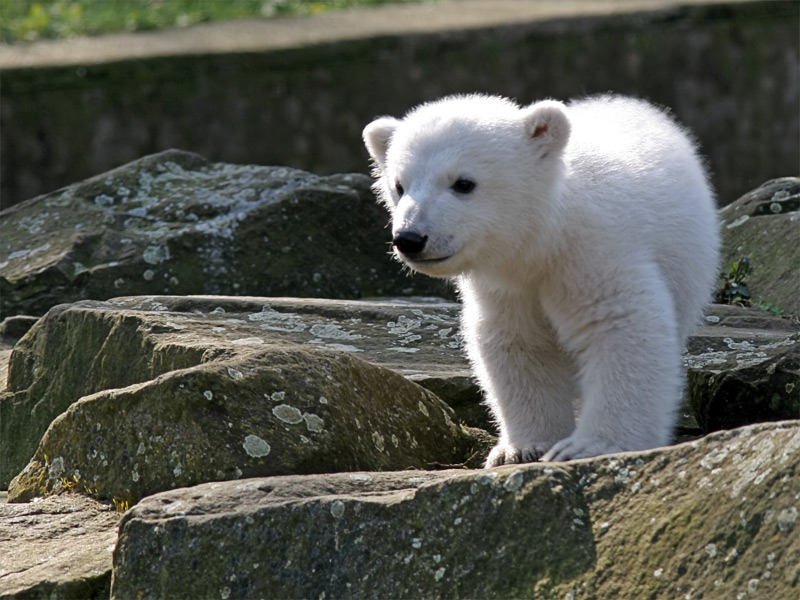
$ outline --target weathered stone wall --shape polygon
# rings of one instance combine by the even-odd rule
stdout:
[[[143,155],[173,147],[196,151],[214,161],[288,165],[320,173],[367,171],[367,158],[360,141],[361,128],[376,114],[400,114],[417,103],[449,93],[479,91],[509,95],[525,102],[545,96],[561,98],[610,91],[638,95],[668,106],[696,133],[709,160],[723,205],[769,178],[794,174],[800,161],[797,3],[777,1],[689,7],[651,13],[550,21],[467,31],[370,39],[272,52],[162,58],[82,67],[7,69],[0,75],[2,90],[2,203],[3,207],[103,171]]]

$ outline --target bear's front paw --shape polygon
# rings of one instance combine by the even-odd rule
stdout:
[[[544,462],[559,462],[582,458],[592,457],[605,454],[609,454],[623,451],[621,447],[607,441],[592,437],[578,436],[574,434],[553,445],[548,452],[543,455],[540,460]]]
[[[514,464],[538,461],[545,451],[537,445],[520,448],[516,446],[508,444],[497,444],[490,452],[485,463],[484,468],[490,468],[503,465]]]

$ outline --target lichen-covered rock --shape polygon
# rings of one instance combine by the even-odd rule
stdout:
[[[211,164],[198,155],[175,150],[149,156],[81,183],[9,208],[0,220],[0,319],[13,314],[41,315],[53,305],[84,299],[102,299],[129,294],[228,294],[347,298],[382,295],[448,295],[444,281],[421,277],[404,277],[389,257],[385,210],[375,202],[369,177],[356,174],[321,177],[289,168]]]
[[[698,441],[660,450],[603,457],[556,465],[533,464],[470,472],[356,473],[306,477],[285,477],[209,484],[168,492],[145,499],[124,516],[115,553],[112,598],[214,597],[505,598],[792,598],[800,592],[800,500],[800,421],[754,426],[713,435]]]
[[[688,395],[691,411],[703,433],[736,427],[756,422],[800,419],[800,325],[793,320],[775,318],[760,310],[716,305],[707,317],[708,325],[701,334],[690,341],[690,350],[685,359],[688,369]]]
[[[64,494],[26,504],[0,504],[0,598],[7,600],[49,599],[56,600],[84,599],[89,600],[103,600],[109,597],[111,581],[112,553],[116,541],[120,515],[106,505],[77,494]]]
[[[453,324],[453,305],[242,298],[178,298],[158,297],[91,301],[54,308],[22,341],[13,355],[9,391],[0,401],[3,431],[0,450],[9,479],[31,461],[10,486],[10,498],[18,501],[59,490],[63,481],[79,477],[82,486],[100,497],[135,500],[160,490],[207,481],[260,475],[406,468],[461,463],[491,442],[461,427],[456,416],[438,397],[401,375],[435,375],[438,381],[464,369]]]
[[[53,308],[15,348],[10,365],[8,392],[0,396],[0,489],[28,463],[50,423],[81,397],[148,381],[172,371],[247,355],[277,343],[343,352],[393,370],[425,386],[429,380],[440,386],[436,391],[447,401],[447,381],[455,380],[451,387],[461,400],[472,394],[471,410],[476,413],[480,396],[477,386],[469,380],[469,368],[460,351],[457,322],[458,306],[450,303],[352,301],[215,297],[136,297],[103,302],[90,301]],[[443,456],[431,461],[448,462]]]
[[[434,392],[456,411],[457,420],[477,428],[492,429],[461,348],[458,333],[458,305],[444,302],[368,301],[215,297],[159,297],[120,298],[105,302],[86,301],[54,308],[17,345],[12,357],[8,392],[0,396],[0,487],[6,486],[30,461],[50,423],[81,398],[106,391],[151,382],[142,394],[163,394],[167,383],[152,384],[153,380],[174,371],[238,359],[280,344],[306,349],[321,349],[344,353],[390,369]],[[687,404],[678,439],[700,435],[721,418],[736,424],[795,417],[799,384],[796,371],[779,369],[773,373],[769,360],[795,351],[799,326],[790,320],[771,317],[761,310],[716,306],[710,315],[708,325],[692,337],[686,359],[689,369],[691,399]],[[737,409],[724,403],[712,382],[721,381],[720,372],[735,372],[743,364],[753,365],[753,379],[734,389],[741,400]],[[429,456],[430,463],[462,462],[444,456]],[[102,397],[113,406],[111,391]],[[769,412],[758,407],[769,404]],[[104,430],[111,425],[99,423]]]
[[[749,256],[751,270],[748,280],[749,290],[755,300],[778,306],[788,315],[800,315],[800,177],[788,177],[769,181],[720,210],[724,245],[723,267],[727,268],[733,262],[744,256]]]
[[[454,463],[465,461],[476,449],[476,440],[456,422],[452,410],[434,395],[390,370],[371,365],[349,354],[291,347],[272,347],[231,359],[174,371],[152,381],[83,397],[52,423],[28,466],[9,485],[9,501],[23,501],[60,490],[65,482],[76,481],[95,497],[133,502],[157,492],[203,482],[269,475],[425,468],[435,462]]]

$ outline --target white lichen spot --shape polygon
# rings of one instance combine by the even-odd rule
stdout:
[[[458,517],[454,519],[453,525],[456,526],[460,525],[461,524],[463,520],[461,517]]]
[[[227,600],[230,598],[231,592],[230,588],[226,587],[224,587],[220,590],[220,594],[221,600]]]
[[[345,344],[333,343],[325,343],[324,346],[329,349],[343,352],[354,353],[363,352],[363,350],[354,346]]]
[[[241,346],[252,346],[261,345],[265,343],[262,338],[254,337],[250,337],[246,338],[241,338],[230,341],[233,344]]]
[[[362,339],[363,335],[355,334],[351,331],[344,331],[339,325],[333,324],[313,324],[308,332],[315,337],[328,339],[353,340]]]
[[[146,446],[145,446],[144,442],[140,442],[140,443],[137,449],[137,455],[141,455],[145,454],[146,450]]]
[[[797,519],[798,515],[798,509],[795,507],[789,507],[789,508],[782,510],[778,516],[777,521],[778,527],[781,532],[786,533],[792,530]]]
[[[213,399],[213,392],[209,390],[205,390],[203,394],[204,398],[209,401]]]
[[[318,416],[314,414],[308,413],[304,413],[302,417],[306,423],[307,430],[311,432],[319,432],[323,431],[324,427],[324,420]]]
[[[524,477],[522,470],[516,470],[508,476],[505,481],[503,485],[504,489],[510,492],[517,492],[521,487],[523,483]]]
[[[750,216],[748,215],[743,215],[738,218],[732,222],[726,225],[726,229],[732,229],[740,226],[749,220]]]
[[[282,404],[277,406],[273,407],[272,412],[278,419],[286,423],[293,424],[297,424],[303,421],[303,416],[300,410],[289,405]]]
[[[173,470],[173,473],[175,477],[180,477],[182,474],[182,468],[181,464],[177,464]]]
[[[747,590],[749,594],[753,594],[757,592],[760,583],[759,579],[753,578],[748,581]]]
[[[238,370],[231,367],[227,367],[227,372],[230,377],[235,380],[239,380],[243,379],[244,376],[242,372]]]
[[[170,253],[167,246],[158,246],[154,245],[152,246],[148,246],[144,251],[142,257],[147,264],[156,265],[164,262],[170,259]]]
[[[372,439],[374,444],[378,451],[383,452],[385,448],[384,437],[377,431],[372,433]]]
[[[412,538],[412,547],[416,549],[422,548],[421,547],[421,538]]]
[[[443,577],[445,573],[446,569],[447,568],[443,567],[440,568],[435,571],[434,576],[435,581],[440,581]]]
[[[57,457],[51,462],[49,467],[48,472],[50,479],[58,480],[64,474],[65,470],[64,460],[63,457]]]
[[[712,559],[716,557],[718,552],[716,544],[712,543],[710,543],[705,546],[704,550],[707,555]]]
[[[155,277],[155,272],[152,270],[148,269],[144,271],[143,275],[143,279],[147,281],[153,281]]]
[[[270,453],[271,449],[268,443],[259,437],[251,434],[246,437],[243,444],[243,448],[248,455],[255,458],[259,458],[267,456]]]
[[[326,397],[322,396],[320,396],[318,400],[320,404],[326,405],[327,403],[328,405],[328,400]]]
[[[131,478],[134,483],[138,482],[139,478],[139,474],[137,470],[133,470],[131,474]]]
[[[662,568],[658,568],[653,572],[653,576],[657,578],[661,577],[663,575],[664,571],[664,569]]]
[[[335,518],[341,518],[345,511],[345,506],[342,501],[338,499],[331,503],[330,510],[331,515]]]
[[[101,194],[94,198],[94,202],[97,206],[104,207],[108,207],[114,205],[114,198],[105,194]]]
[[[427,417],[429,417],[430,416],[427,408],[423,402],[419,400],[418,407],[419,411]]]
[[[273,393],[270,397],[272,401],[274,401],[279,402],[284,400],[285,398],[286,393],[283,391],[278,391]]]
[[[396,449],[397,448],[399,447],[399,440],[396,435],[392,434],[391,439],[392,443]]]
[[[711,315],[705,316],[705,320],[711,323],[719,323],[721,319],[719,316]]]

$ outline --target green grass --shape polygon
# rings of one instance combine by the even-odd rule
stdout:
[[[125,31],[142,31],[193,25],[197,23],[248,18],[270,18],[291,15],[306,15],[344,8],[385,4],[419,2],[424,0],[174,0],[0,0],[0,40],[7,43],[28,42],[44,39],[60,39]]]

